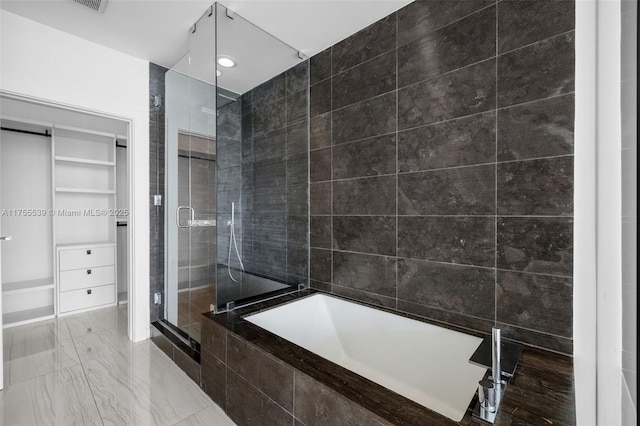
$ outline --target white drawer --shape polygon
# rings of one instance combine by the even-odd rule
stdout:
[[[59,266],[60,270],[69,270],[112,265],[115,265],[115,255],[113,246],[106,246],[108,247],[86,248],[80,249],[60,250],[59,255]]]
[[[115,283],[115,275],[114,266],[107,266],[103,267],[87,268],[82,269],[70,270],[60,272],[60,279],[59,283],[60,287],[60,291],[67,291],[99,286]]]
[[[60,293],[60,312],[65,312],[83,309],[90,308],[115,302],[115,285],[107,285],[85,289],[68,291]]]

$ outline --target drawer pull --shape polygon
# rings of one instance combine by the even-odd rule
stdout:
[[[90,250],[86,250],[86,254],[89,255],[93,254],[92,253],[92,251]]]
[[[91,275],[92,274],[92,270],[90,269],[88,269],[87,272],[88,275]]]
[[[88,289],[87,292],[88,295],[91,295],[92,294],[92,290],[90,289]]]

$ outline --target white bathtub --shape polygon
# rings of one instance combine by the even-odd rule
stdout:
[[[275,334],[373,381],[455,421],[461,421],[486,370],[467,361],[481,342],[479,338],[321,294],[316,294],[291,303],[245,317],[249,321]]]

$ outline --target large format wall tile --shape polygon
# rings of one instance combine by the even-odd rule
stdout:
[[[331,47],[330,47],[315,55],[311,58],[309,62],[310,74],[310,84],[312,85],[317,83],[328,78],[332,76],[331,69]]]
[[[398,11],[398,45],[401,46],[407,43],[463,18],[468,15],[485,7],[495,5],[495,0],[432,0],[430,1],[415,1]]]
[[[317,105],[310,125],[311,151],[311,241],[317,261],[312,286],[331,293],[484,332],[497,322],[504,327],[505,336],[536,346],[571,354],[571,309],[564,286],[550,288],[529,308],[515,309],[540,293],[548,281],[571,283],[573,238],[574,57],[574,0],[418,0],[310,59],[311,101]],[[386,260],[397,260],[397,293],[379,283]],[[518,286],[496,288],[496,271],[527,275]],[[540,303],[559,318],[558,324],[551,324]],[[504,305],[496,308],[496,299]]]
[[[365,425],[378,426],[382,425],[375,416],[359,405],[353,403],[341,395],[313,379],[305,374],[295,373],[295,392],[296,398],[294,410],[294,416],[306,425]]]
[[[331,248],[332,242],[332,216],[311,216],[310,221],[310,246],[317,248]]]
[[[325,148],[323,149],[311,151],[309,155],[310,170],[310,174],[309,176],[310,182],[325,181],[331,179],[331,148]]]
[[[495,97],[496,89],[495,85],[496,71],[495,59],[491,59],[469,66],[435,78],[400,89],[398,95],[398,129],[406,129],[495,109]]]
[[[408,258],[454,263],[490,267],[494,267],[494,260],[495,222],[493,218],[475,217],[405,217],[399,216],[398,221],[398,256]]]
[[[334,76],[332,83],[332,108],[337,109],[396,89],[396,54],[394,49],[390,51],[347,70]]]
[[[572,327],[573,305],[572,301],[573,291],[572,279],[568,278],[498,271],[497,280],[497,321],[525,328],[569,338],[572,336]]]
[[[339,250],[351,251],[393,256],[396,255],[396,218],[393,216],[333,216],[333,248]]]
[[[495,56],[496,30],[496,10],[494,6],[483,10],[398,48],[398,86],[402,87],[435,77],[442,74]]]
[[[372,137],[395,132],[396,128],[396,93],[392,92],[333,111],[332,122],[332,135],[334,144]]]
[[[331,110],[331,80],[327,79],[310,87],[310,117],[314,117],[317,115],[325,113]]]
[[[569,216],[573,215],[573,156],[562,157],[504,163],[498,164],[497,191],[498,215],[530,215]]]
[[[519,271],[571,277],[573,269],[573,220],[569,218],[510,217],[504,217],[498,219],[497,230],[497,267],[501,269],[507,269]]]
[[[396,278],[397,260],[392,257],[385,257],[343,252],[339,251],[333,251],[333,282],[338,285],[390,297],[395,297],[396,291]]]
[[[398,215],[490,215],[495,213],[495,165],[482,165],[404,174],[398,175]]]
[[[409,172],[449,167],[488,163],[495,162],[496,140],[496,112],[489,112],[403,131],[398,133],[398,172]]]
[[[566,34],[559,35],[511,52],[498,57],[498,107],[503,107],[574,92],[575,80],[575,51],[574,44],[575,36],[574,31]]]
[[[331,250],[325,250],[313,248],[310,251],[310,275],[312,280],[324,282],[332,282],[332,254]]]
[[[498,48],[500,54],[574,29],[575,25],[575,6],[573,0],[504,0],[498,4]]]
[[[547,157],[573,154],[574,140],[574,94],[562,96],[538,101],[498,110],[498,161],[517,160],[540,157]]]
[[[315,116],[310,119],[310,149],[316,149],[331,146],[331,112]]]
[[[382,136],[334,146],[332,151],[333,179],[341,179],[370,176],[392,174],[396,172],[396,140],[395,135],[386,135]]]
[[[396,44],[396,19],[395,12],[338,43],[332,47],[332,73],[336,74],[361,63],[394,48]]]
[[[287,70],[285,74],[286,78],[286,91],[288,95],[291,95],[302,91],[306,92],[308,88],[309,84],[309,61],[306,60],[288,70]]]
[[[398,292],[398,298],[431,307],[478,317],[490,319],[494,317],[495,272],[491,269],[479,268],[407,259],[401,259],[399,263]]]
[[[288,411],[293,411],[293,370],[280,361],[266,355],[243,340],[229,335],[227,353],[227,366],[280,405]]]
[[[383,176],[379,177],[372,177],[334,181],[333,184],[333,213],[339,215],[392,215],[396,213],[396,196],[395,192],[396,182],[395,176]]]
[[[331,198],[332,184],[331,182],[322,182],[318,183],[310,183],[310,208],[311,214],[323,215],[324,214],[332,214],[332,202]]]

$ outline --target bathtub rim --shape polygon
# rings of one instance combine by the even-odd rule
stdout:
[[[334,362],[327,359],[248,321],[245,317],[267,311],[311,296],[315,294],[320,294],[403,317],[481,338],[487,334],[475,330],[467,329],[377,305],[316,289],[307,289],[217,314],[211,313],[203,314],[221,327],[263,350],[271,356],[300,373],[308,376],[380,418],[392,424],[415,424],[418,419],[427,419],[433,422],[424,424],[459,424],[449,418],[403,396]],[[467,408],[462,423],[470,415],[477,399],[475,395]],[[361,392],[364,385],[370,392]]]

